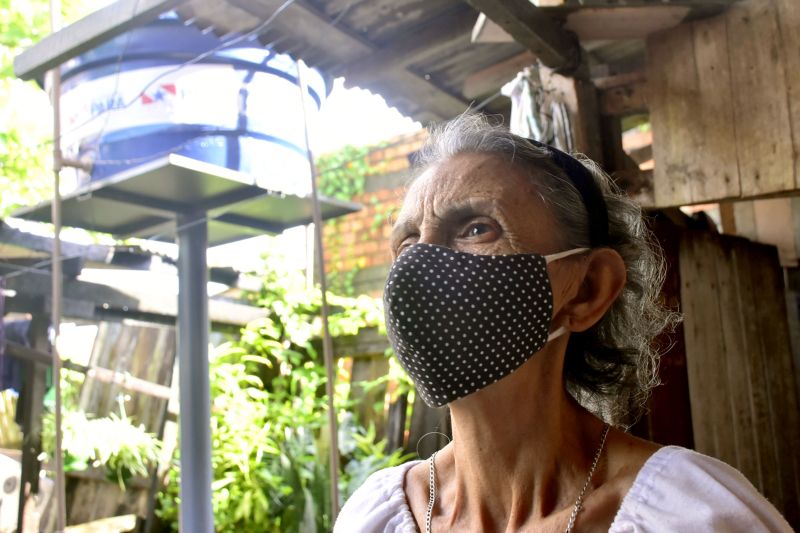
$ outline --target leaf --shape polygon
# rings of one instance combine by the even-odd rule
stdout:
[[[303,494],[305,501],[303,517],[303,521],[300,525],[299,531],[302,533],[316,533],[317,530],[316,525],[316,518],[317,512],[313,497],[307,488],[303,488]]]

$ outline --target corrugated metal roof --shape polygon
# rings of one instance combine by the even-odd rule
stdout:
[[[120,0],[115,4],[39,43],[16,66],[23,77],[40,75],[42,70],[129,28],[157,16],[159,10],[175,9],[187,22],[220,35],[250,32],[272,17],[272,22],[257,35],[258,40],[279,52],[288,53],[334,77],[344,75],[348,85],[356,85],[380,94],[403,113],[423,122],[450,118],[498,90],[508,68],[507,79],[514,77],[514,58],[524,58],[525,48],[516,42],[471,42],[470,35],[480,13],[461,0],[297,0],[288,3],[283,0],[138,0]],[[569,26],[570,15],[587,10],[602,11],[602,19],[613,26],[616,38],[605,41],[580,41],[585,50],[589,50],[588,63],[598,75],[614,75],[640,68],[644,61],[644,45],[641,39],[626,39],[624,33],[629,25],[633,33],[642,30],[629,22],[639,17],[664,24],[672,23],[681,17],[693,18],[720,12],[734,0],[549,0],[538,4],[562,4],[557,7],[541,7],[557,24]],[[465,82],[492,68],[492,83],[471,84],[481,90],[465,96]],[[508,105],[507,99],[497,99],[486,108],[490,111],[505,112]],[[141,15],[122,17],[118,11],[127,9]],[[588,27],[585,16],[576,27]]]

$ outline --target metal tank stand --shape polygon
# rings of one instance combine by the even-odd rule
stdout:
[[[209,330],[206,247],[269,233],[278,233],[291,227],[311,223],[313,210],[312,198],[274,192],[258,187],[252,176],[182,156],[173,154],[94,183],[62,198],[63,225],[110,233],[119,237],[138,237],[177,242],[179,288],[177,325],[180,411],[179,419],[181,475],[180,480],[180,530],[193,533],[213,533],[210,409],[211,405],[208,352]],[[320,197],[321,218],[326,219],[358,211],[358,204]],[[48,203],[19,211],[14,217],[50,223],[50,207]]]

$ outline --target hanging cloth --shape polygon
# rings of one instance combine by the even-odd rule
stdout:
[[[568,109],[556,92],[545,88],[540,73],[540,67],[536,65],[524,69],[511,81],[504,85],[500,92],[510,98],[512,103],[509,127],[511,132],[522,137],[530,138],[555,147],[564,152],[571,153],[574,149],[574,142]]]

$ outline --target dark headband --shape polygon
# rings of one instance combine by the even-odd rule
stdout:
[[[534,146],[547,150],[552,161],[565,173],[579,193],[581,197],[589,216],[589,222],[590,242],[592,247],[605,246],[609,244],[608,227],[608,213],[606,204],[602,193],[589,170],[585,166],[572,156],[554,147],[532,139],[528,139]]]

